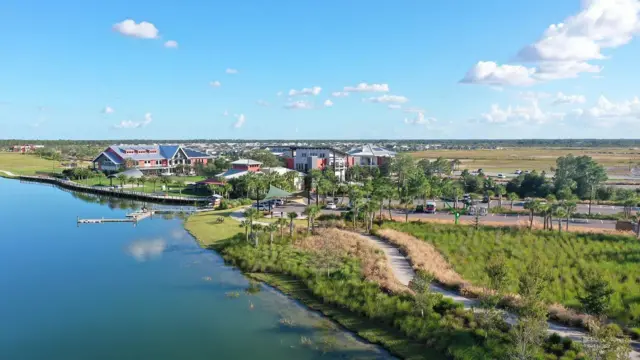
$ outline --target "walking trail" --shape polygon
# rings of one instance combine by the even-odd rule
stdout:
[[[359,234],[360,236],[379,248],[384,252],[395,276],[402,284],[408,286],[415,273],[410,263],[405,256],[403,256],[397,248],[377,237],[371,235]],[[576,341],[585,342],[587,337],[585,333],[582,329],[565,326],[553,322],[549,322],[548,333],[556,333],[561,336],[570,338]],[[431,284],[431,290],[442,294],[443,296],[463,304],[465,308],[476,312],[479,304],[478,299],[473,299],[467,298],[436,285]],[[637,343],[633,343],[633,349],[630,354],[629,358],[633,360],[640,360],[640,354]],[[515,315],[507,313],[505,319],[509,324],[514,324],[517,318]]]
[[[8,176],[12,177],[16,177],[17,175],[12,173],[12,172],[7,171],[3,170],[0,170],[0,173],[3,173],[7,175]]]
[[[383,251],[391,267],[395,277],[404,285],[407,286],[416,274],[407,258],[401,254],[398,248],[375,236],[357,233],[362,238],[366,240]],[[553,322],[549,322],[548,333],[556,333],[561,336],[569,338],[575,341],[583,342],[587,341],[587,337],[583,329],[566,326]],[[463,304],[465,309],[474,311],[478,311],[479,305],[479,300],[467,298],[434,284],[430,285],[431,290],[455,301]],[[640,360],[640,350],[637,343],[633,343],[633,349],[630,354],[629,359],[634,360]],[[245,208],[231,213],[232,218],[238,221],[242,221],[246,220],[244,214]],[[514,324],[517,318],[514,314],[506,313],[505,319],[509,324]],[[253,223],[264,225],[267,223],[255,222]]]

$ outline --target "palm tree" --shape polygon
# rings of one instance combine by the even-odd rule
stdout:
[[[287,224],[287,220],[283,218],[278,218],[275,223],[277,225],[280,232],[280,236],[281,240],[283,238],[283,234],[284,228]]]
[[[315,217],[319,214],[321,210],[319,206],[317,205],[310,205],[305,209],[304,214],[307,215],[308,225],[308,232],[310,228],[311,231],[315,230],[314,229],[314,223]]]
[[[533,222],[534,214],[540,210],[540,201],[536,200],[532,200],[532,201],[527,202],[524,204],[524,208],[530,211],[530,223],[529,228],[531,231],[533,224]]]
[[[180,195],[182,194],[182,190],[183,190],[185,184],[184,180],[178,179],[174,181],[174,185],[176,185],[178,187]]]
[[[250,223],[251,222],[247,220],[243,220],[239,225],[240,227],[245,229],[245,240],[248,244],[249,240],[249,228],[251,227]]]
[[[148,180],[149,179],[145,176],[143,176],[138,179],[139,183],[141,183],[143,187],[143,193],[145,188],[145,184]]]
[[[290,226],[290,237],[293,238],[294,222],[294,218],[295,220],[298,216],[299,215],[295,212],[290,212],[286,214],[290,221],[289,228]]]
[[[270,223],[266,228],[270,235],[270,246],[272,245],[273,241],[273,233],[278,230],[278,224],[276,223]]]
[[[106,178],[105,174],[101,171],[98,171],[96,174],[96,176],[98,179],[100,185],[102,185],[102,181]]]
[[[491,207],[491,199],[494,195],[494,191],[490,190],[487,190],[485,193],[485,194],[488,198],[487,206],[487,210],[489,210]]]
[[[261,212],[254,208],[250,208],[245,210],[244,215],[250,222],[251,226],[251,232],[253,235],[253,222],[260,217],[261,213]]]
[[[567,212],[565,207],[561,204],[554,204],[553,207],[553,211],[552,215],[556,215],[558,222],[558,231],[561,232],[562,230],[562,219],[566,216]]]
[[[171,183],[171,179],[167,176],[162,176],[160,179],[160,181],[166,188],[167,193],[169,191],[169,187]]]
[[[506,193],[506,189],[504,185],[499,184],[495,186],[494,190],[497,196],[498,196],[499,206],[501,209],[502,207],[502,198]]]
[[[514,201],[519,199],[519,195],[513,192],[511,192],[507,194],[507,198],[510,200],[511,204],[511,210],[513,210],[514,202]]]
[[[128,180],[127,176],[123,174],[119,174],[118,176],[117,174],[117,178],[121,185],[121,188],[125,186],[124,185]]]
[[[223,196],[226,198],[228,198],[229,195],[233,188],[231,184],[229,183],[225,183],[222,187],[223,192]]]
[[[577,205],[575,201],[565,201],[564,204],[566,219],[566,225],[565,230],[568,231],[569,229],[569,221],[571,216],[577,209]]]
[[[158,177],[154,175],[148,178],[148,180],[153,186],[153,192],[155,192],[156,186],[157,180],[158,182]]]
[[[132,186],[133,188],[133,185],[137,183],[138,179],[134,177],[130,177],[129,176],[128,181]]]

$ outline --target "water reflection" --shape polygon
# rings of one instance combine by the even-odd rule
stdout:
[[[167,247],[166,241],[162,239],[157,239],[153,240],[139,240],[132,243],[127,247],[126,252],[137,260],[137,261],[142,262],[160,257]]]

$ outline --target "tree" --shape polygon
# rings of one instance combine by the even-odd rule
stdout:
[[[250,208],[245,210],[244,215],[249,221],[250,227],[250,234],[254,239],[256,248],[258,245],[258,238],[254,232],[254,221],[260,218],[262,214],[260,211],[254,208]]]
[[[583,347],[588,359],[595,360],[625,360],[629,359],[629,354],[631,350],[629,339],[620,330],[620,328],[612,324],[610,325],[597,320],[590,320],[588,324],[589,331],[589,335],[583,342]]]
[[[499,206],[500,207],[502,207],[502,199],[503,197],[506,193],[506,187],[503,185],[499,184],[497,185],[496,185],[494,190],[496,195],[498,196]]]
[[[494,195],[494,192],[491,190],[487,190],[485,193],[488,199],[487,205],[487,209],[490,209],[491,205],[491,200]]]
[[[144,193],[145,185],[145,184],[148,180],[149,179],[145,176],[141,176],[138,180],[141,185],[142,183],[143,191]]]
[[[272,246],[273,242],[273,236],[274,232],[278,230],[278,224],[274,223],[270,223],[266,228],[266,229],[269,233],[270,237],[270,246]],[[281,220],[283,219],[278,219]]]
[[[577,297],[581,304],[585,313],[598,317],[604,316],[609,306],[611,296],[614,292],[607,281],[604,275],[595,271],[590,271],[585,274],[584,291],[584,295],[580,295]]]
[[[148,180],[153,186],[153,192],[155,192],[156,186],[157,180],[158,182],[158,177],[154,175],[148,178]]]
[[[278,218],[276,222],[280,232],[280,236],[281,240],[283,238],[283,234],[284,228],[287,224],[287,220],[283,218]]]
[[[251,225],[250,221],[246,220],[242,220],[239,226],[245,229],[245,240],[248,244],[249,240],[249,229],[251,226]]]
[[[96,176],[98,179],[100,185],[102,185],[103,180],[107,177],[105,175],[102,171],[98,171],[96,174]]]
[[[321,210],[319,206],[317,205],[311,205],[307,206],[304,212],[305,215],[307,215],[308,225],[308,232],[310,229],[313,233],[314,227],[314,223],[315,217],[319,214]]]
[[[527,266],[526,271],[521,274],[519,280],[519,292],[522,298],[521,306],[518,310],[519,318],[515,326],[513,326],[510,332],[514,345],[512,359],[527,360],[536,358],[536,355],[540,352],[540,348],[545,338],[548,327],[547,318],[547,309],[543,300],[547,284],[551,280],[542,264],[539,260],[535,259]]]
[[[434,294],[430,289],[430,285],[434,278],[433,274],[420,271],[419,270],[409,284],[409,288],[414,292],[414,305],[416,309],[420,314],[421,317],[424,317],[426,313],[433,311],[433,307],[440,301],[441,297],[439,294]]]
[[[167,191],[169,191],[169,186],[171,183],[171,179],[167,176],[163,176],[160,178],[160,182],[165,186]]]
[[[489,285],[496,296],[490,296],[493,298],[487,299],[492,302],[489,304],[493,307],[497,306],[499,300],[504,292],[506,291],[508,283],[508,269],[504,257],[499,255],[492,257],[485,267],[485,271],[489,279]]]
[[[288,213],[287,214],[287,218],[288,217],[290,221],[289,225],[290,237],[293,238],[294,225],[294,221],[298,216],[299,215],[295,212],[290,212]]]
[[[531,200],[533,201],[529,201],[524,204],[524,209],[526,209],[530,211],[530,223],[529,228],[531,231],[533,224],[534,214],[540,211],[541,204],[539,200]]]
[[[123,185],[128,181],[128,177],[126,175],[122,174],[118,174],[117,177],[117,178],[121,185],[121,188],[125,186]]]
[[[182,193],[182,189],[183,190],[185,184],[184,180],[180,179],[178,179],[174,181],[174,185],[179,188],[178,189],[181,196]]]
[[[562,219],[567,216],[567,212],[563,204],[554,204],[552,208],[552,216],[556,216],[558,221],[558,231],[561,232],[562,230]]]
[[[250,159],[255,160],[261,162],[263,167],[278,167],[284,165],[279,158],[269,150],[260,149],[258,150],[253,150],[248,153],[246,157]]]
[[[574,189],[577,196],[582,199],[589,198],[589,214],[591,214],[591,204],[597,188],[599,184],[607,180],[606,172],[603,166],[597,163],[590,156],[580,156],[576,157],[571,154],[561,157],[556,160],[556,169],[554,179],[554,185],[557,190]]]
[[[510,207],[511,205],[511,210],[513,210],[514,202],[515,201],[519,199],[519,195],[514,192],[509,192],[507,195],[507,197],[510,201],[511,202]]]
[[[577,208],[577,203],[574,201],[565,201],[563,204],[565,209],[566,223],[566,225],[565,230],[568,231],[569,229],[569,224],[571,215],[576,212]]]

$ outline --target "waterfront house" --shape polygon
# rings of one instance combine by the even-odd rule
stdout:
[[[155,174],[158,175],[171,175],[175,173],[174,169],[179,166],[190,168],[192,173],[194,167],[200,164],[204,166],[213,159],[210,155],[184,147],[180,145],[111,145],[96,157],[93,161],[94,169],[106,172],[117,172],[124,169],[135,168],[147,175]]]

